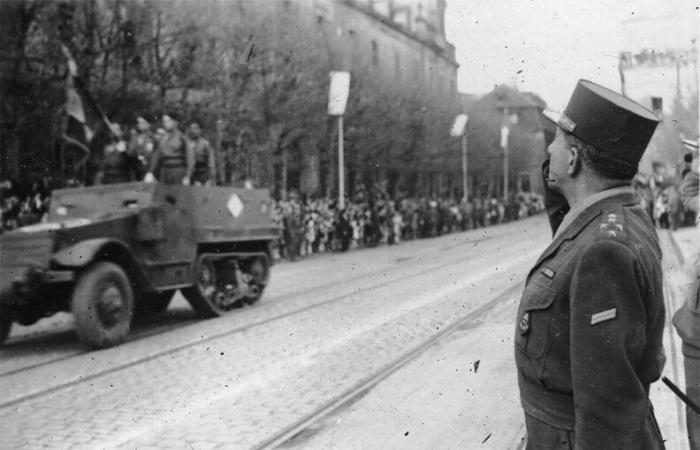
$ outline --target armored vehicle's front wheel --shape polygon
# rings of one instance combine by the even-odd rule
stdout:
[[[102,348],[115,345],[123,341],[129,333],[134,306],[134,296],[127,275],[118,265],[110,262],[97,262],[82,273],[74,289],[72,300],[72,311],[75,317],[77,332],[80,338],[92,348]]]

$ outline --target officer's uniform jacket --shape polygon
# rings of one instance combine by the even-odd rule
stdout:
[[[626,188],[617,188],[597,195],[598,200],[580,210],[571,210],[549,246],[543,253],[529,273],[519,308],[515,337],[515,355],[522,402],[525,413],[556,428],[573,431],[576,449],[655,449],[663,446],[648,400],[649,385],[660,377],[664,362],[662,339],[664,324],[664,307],[662,285],[661,254],[655,230],[647,215],[635,205],[634,193]]]

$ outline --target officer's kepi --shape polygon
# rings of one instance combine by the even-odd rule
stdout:
[[[636,165],[641,158],[660,120],[654,113],[626,97],[602,86],[586,80],[579,80],[566,108],[556,123],[560,128],[614,158]]]

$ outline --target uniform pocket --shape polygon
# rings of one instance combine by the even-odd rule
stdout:
[[[543,355],[548,345],[548,334],[549,322],[551,315],[551,308],[557,292],[542,281],[537,279],[533,279],[526,285],[521,302],[518,315],[518,325],[516,333],[516,344],[520,349],[525,351],[530,357],[539,358]]]

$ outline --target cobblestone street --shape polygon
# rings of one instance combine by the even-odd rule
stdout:
[[[263,445],[308,448],[516,448],[523,435],[512,356],[512,323],[525,273],[549,240],[543,216],[506,225],[393,246],[315,257],[296,263],[283,263],[273,268],[271,285],[260,303],[214,320],[196,322],[183,299],[177,297],[167,313],[141,325],[134,339],[120,346],[96,352],[80,352],[68,316],[15,331],[1,357],[0,448],[253,448]],[[677,409],[673,398],[659,391],[663,411]],[[54,336],[61,336],[50,352],[41,349]],[[674,419],[662,424],[671,434]]]

